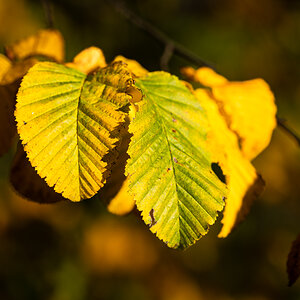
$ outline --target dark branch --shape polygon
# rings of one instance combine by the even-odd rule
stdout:
[[[287,123],[286,120],[277,116],[276,117],[277,121],[277,125],[279,126],[296,141],[299,147],[300,147],[300,138],[295,132],[295,131],[290,128],[286,123]]]
[[[52,12],[52,8],[49,0],[42,0],[43,7],[45,15],[46,22],[46,26],[49,28],[54,28],[53,16]]]
[[[172,53],[176,54],[179,56],[200,67],[205,66],[212,68],[210,65],[194,53],[189,50],[182,45],[178,43],[173,40],[160,30],[133,12],[122,2],[118,0],[107,0],[116,10],[118,12],[123,16],[129,21],[141,29],[153,38],[162,44],[167,49],[172,47],[173,49]],[[172,55],[171,54],[169,58],[167,55],[169,61]],[[165,50],[164,54],[167,52]]]
[[[141,29],[159,42],[164,46],[164,51],[160,61],[162,70],[167,70],[169,62],[173,54],[176,54],[181,57],[185,59],[191,63],[199,67],[207,66],[211,68],[210,64],[201,59],[201,58],[191,51],[173,40],[160,30],[141,17],[137,15],[128,8],[122,1],[118,0],[105,0],[108,2],[123,16],[129,21],[136,26]],[[276,117],[277,121],[277,125],[283,129],[290,136],[298,143],[298,146],[300,146],[300,138],[292,129],[287,126],[285,121],[277,116]]]
[[[174,45],[172,44],[167,44],[165,47],[163,54],[161,57],[160,61],[160,65],[162,70],[167,71],[169,70],[169,62],[171,58],[174,53]]]

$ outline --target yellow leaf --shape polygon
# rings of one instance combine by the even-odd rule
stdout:
[[[130,96],[124,92],[133,82],[131,75],[124,64],[120,62],[111,64],[91,76],[87,76],[79,71],[58,64],[47,62],[37,64],[29,70],[28,74],[24,77],[18,93],[15,115],[19,134],[30,161],[41,177],[45,179],[49,186],[54,186],[55,191],[61,193],[66,198],[75,201],[92,197],[103,186],[108,175],[108,165],[112,159],[110,155],[120,139],[118,131],[120,124],[124,123],[126,113],[124,111],[129,104]]]
[[[12,60],[22,60],[29,57],[36,56],[42,56],[53,59],[58,62],[63,62],[65,53],[64,46],[64,39],[59,31],[50,29],[45,30],[40,30],[37,34],[30,36],[15,43],[11,45],[6,47],[6,52],[8,56]]]
[[[208,147],[212,155],[212,160],[220,165],[226,178],[226,182],[228,187],[228,196],[222,221],[223,227],[218,237],[226,237],[231,231],[236,224],[236,223],[240,221],[244,202],[246,197],[247,203],[256,197],[262,191],[263,185],[261,178],[257,174],[251,163],[244,157],[239,148],[237,137],[232,131],[230,131],[224,119],[219,112],[218,107],[211,95],[210,92],[204,89],[197,89],[195,92],[198,99],[206,111],[208,119],[211,129],[207,137],[207,141]]]
[[[181,73],[185,76],[190,80],[201,83],[201,84],[205,86],[210,87],[226,84],[228,82],[226,78],[218,74],[211,69],[207,67],[203,67],[196,70],[194,68],[190,67],[185,67],[181,69]]]
[[[1,54],[0,55],[0,84],[1,82],[3,77],[7,72],[10,69],[11,65],[11,61],[5,56]]]
[[[108,211],[114,214],[119,215],[123,215],[127,214],[132,211],[135,205],[135,202],[133,196],[129,194],[129,183],[127,178],[123,183],[123,184],[117,195],[111,200],[108,206]]]
[[[123,56],[120,55],[116,57],[115,56],[114,61],[120,61],[124,62],[128,65],[128,69],[137,77],[142,77],[147,75],[148,71],[137,62],[137,61],[123,57]]]
[[[238,137],[242,152],[249,159],[253,159],[262,151],[267,147],[271,139],[272,133],[276,125],[276,108],[274,96],[266,82],[261,79],[257,79],[241,82],[230,82],[209,68],[202,68],[195,70],[189,69],[190,78],[212,89],[212,94],[214,99],[217,103],[220,110],[223,114],[229,127]]]
[[[65,64],[67,65],[65,66],[71,67],[80,71],[86,74],[88,74],[96,70],[96,69],[105,67],[107,65],[102,50],[96,47],[90,47],[86,49],[85,49],[75,56],[73,62]]]

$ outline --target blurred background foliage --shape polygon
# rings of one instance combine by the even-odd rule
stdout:
[[[173,299],[177,300],[220,299],[227,300],[236,299],[247,300],[300,299],[300,281],[291,288],[287,288],[286,259],[292,242],[298,234],[300,226],[300,148],[284,133],[276,128],[270,146],[253,162],[266,181],[266,191],[254,204],[248,218],[226,239],[217,239],[220,223],[213,226],[209,234],[185,252],[170,250],[154,237],[135,213],[125,217],[110,215],[103,204],[97,199],[75,203],[64,202],[51,205],[40,205],[21,198],[9,187],[8,176],[13,150],[0,159],[0,299],[45,299],[54,300],[113,299]],[[285,118],[300,133],[300,2],[296,0],[163,0],[136,0],[126,2],[137,13],[158,26],[170,36],[213,64],[220,73],[232,80],[243,80],[262,77],[270,84],[275,94],[280,116]],[[83,49],[92,45],[102,48],[109,62],[118,53],[137,60],[149,70],[157,70],[163,49],[153,39],[130,24],[114,11],[105,1],[91,0],[53,0],[54,22],[57,29],[61,30],[66,40],[67,61],[71,61],[74,55]],[[0,45],[8,44],[33,33],[46,26],[42,3],[36,0],[0,0]],[[181,58],[173,57],[170,66],[172,73],[179,74],[179,67],[189,64]]]

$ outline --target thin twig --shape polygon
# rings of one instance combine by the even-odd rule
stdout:
[[[161,57],[160,61],[160,65],[162,70],[167,71],[169,70],[169,62],[171,58],[174,53],[174,45],[172,44],[167,44],[165,47],[163,54]]]
[[[161,58],[161,65],[162,69],[167,70],[168,68],[168,64],[173,54],[176,54],[181,57],[194,64],[198,67],[208,66],[208,67],[212,68],[210,64],[206,62],[194,53],[180,44],[176,42],[156,27],[133,12],[122,2],[119,0],[107,0],[116,10],[118,12],[133,24],[161,43],[164,47],[164,52]],[[277,121],[277,125],[280,127],[296,141],[300,148],[300,138],[296,132],[287,126],[285,121],[277,116],[276,117]]]
[[[162,44],[165,48],[172,46],[174,54],[176,54],[181,57],[198,66],[207,66],[211,68],[213,67],[208,63],[192,52],[181,44],[177,43],[156,27],[136,14],[132,11],[122,2],[118,0],[107,0],[116,10],[118,12],[133,24],[138,27]],[[170,56],[169,60],[172,57]]]
[[[286,123],[287,123],[286,120],[277,116],[276,117],[277,121],[277,125],[281,127],[284,131],[296,141],[299,147],[300,147],[300,138],[295,132],[295,131],[290,128]]]
[[[53,16],[52,12],[52,8],[50,4],[49,0],[42,0],[43,7],[45,15],[46,22],[46,26],[49,28],[54,28]]]

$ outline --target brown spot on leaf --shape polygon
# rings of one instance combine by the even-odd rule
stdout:
[[[150,227],[154,226],[157,222],[154,217],[154,209],[153,208],[151,209],[149,214],[151,219],[151,223],[149,227],[152,228]]]
[[[172,132],[175,133],[177,131],[174,129],[172,129]]]

